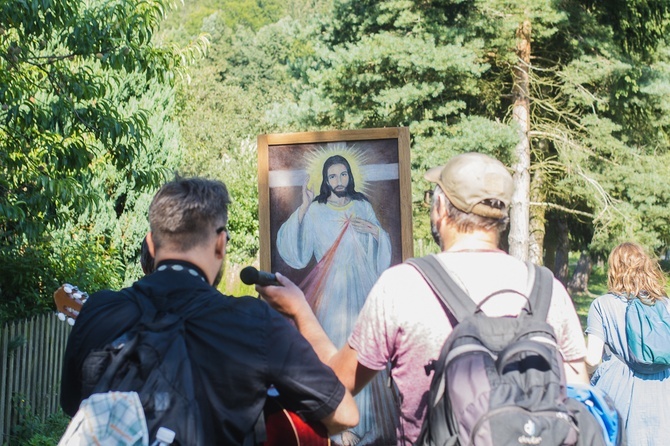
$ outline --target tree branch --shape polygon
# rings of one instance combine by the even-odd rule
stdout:
[[[593,219],[595,216],[594,214],[586,212],[568,208],[564,206],[553,203],[545,202],[530,202],[530,206],[539,206],[551,208],[559,210],[570,214],[579,215]]]

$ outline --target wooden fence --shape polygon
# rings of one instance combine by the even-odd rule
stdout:
[[[9,435],[12,427],[22,422],[26,416],[35,416],[43,419],[58,410],[62,361],[66,343],[71,327],[66,323],[60,321],[56,314],[45,314],[28,320],[10,323],[4,326],[0,335],[0,430],[2,437],[0,444],[11,443]]]

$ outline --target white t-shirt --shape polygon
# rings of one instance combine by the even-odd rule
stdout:
[[[370,292],[349,339],[350,346],[357,351],[359,364],[374,370],[382,370],[390,360],[392,367],[392,375],[401,395],[401,423],[398,436],[414,444],[425,416],[432,373],[428,374],[425,367],[438,358],[442,345],[453,329],[438,299],[416,269],[410,265],[400,264],[385,271]],[[527,264],[502,252],[475,252],[441,252],[438,257],[454,279],[476,303],[498,290],[511,289],[529,295]],[[547,318],[548,323],[554,328],[560,349],[566,361],[576,361],[585,357],[586,351],[583,331],[569,294],[558,280],[554,280],[553,295]],[[516,293],[497,295],[485,303],[482,308],[488,316],[515,315],[519,313],[526,300]]]

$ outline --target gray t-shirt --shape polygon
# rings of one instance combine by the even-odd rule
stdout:
[[[424,367],[438,358],[442,345],[453,329],[440,303],[416,269],[409,265],[401,264],[385,271],[372,289],[358,319],[348,344],[358,353],[358,362],[373,370],[383,370],[389,360],[394,364],[392,374],[402,396],[400,436],[413,443],[418,436],[425,414],[432,374],[428,375]],[[528,269],[525,263],[501,251],[443,252],[438,257],[456,280],[476,302],[501,289],[511,289],[529,295]],[[561,283],[555,279],[552,299],[547,320],[555,330],[560,348],[566,361],[576,361],[585,357],[586,351],[582,327],[571,300]],[[525,302],[524,298],[514,293],[500,295],[489,300],[482,308],[490,316],[518,314]]]

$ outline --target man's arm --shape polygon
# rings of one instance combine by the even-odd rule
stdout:
[[[567,384],[574,383],[589,384],[590,380],[587,371],[586,365],[583,359],[577,361],[565,362],[564,367]]]
[[[356,352],[347,343],[338,351],[321,326],[299,287],[279,273],[275,273],[278,280],[283,286],[264,286],[256,285],[256,289],[267,302],[276,310],[294,321],[298,330],[310,344],[317,354],[320,360],[331,367],[348,391],[355,395],[372,379],[377,372],[361,365],[358,361]]]
[[[359,421],[359,413],[355,402],[350,392],[347,390],[342,400],[335,410],[331,414],[320,420],[320,422],[324,425],[331,436],[358,425]]]
[[[271,336],[269,338],[269,377],[281,396],[283,393],[288,409],[296,411],[303,411],[308,420],[318,420],[325,426],[330,436],[357,425],[359,421],[359,414],[357,406],[349,390],[344,386],[331,368],[327,367],[307,338],[299,333],[296,328],[277,312],[270,311]],[[271,288],[284,288],[280,286]]]

